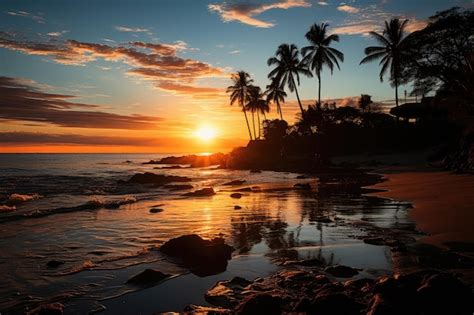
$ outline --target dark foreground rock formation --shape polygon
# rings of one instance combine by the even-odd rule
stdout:
[[[229,281],[220,281],[206,293],[205,297],[208,302],[217,307],[206,310],[192,305],[188,309],[191,313],[198,310],[205,314],[315,314],[322,315],[365,314],[374,315],[383,314],[387,315],[406,314],[472,314],[474,297],[470,288],[453,275],[433,270],[422,270],[405,274],[397,274],[393,276],[384,276],[378,279],[354,279],[342,282],[335,281],[318,271],[305,269],[288,269],[279,272],[267,278],[258,278],[253,282],[237,277]]]
[[[147,269],[142,272],[134,276],[127,281],[127,284],[132,284],[137,286],[146,287],[154,286],[155,285],[167,278],[171,276],[171,275],[163,273],[161,271],[153,269]]]
[[[212,196],[216,194],[213,188],[211,187],[207,187],[195,191],[184,194],[183,196],[194,197],[203,197]]]
[[[225,244],[223,238],[215,238],[211,240],[205,240],[195,234],[193,234],[171,239],[165,243],[160,248],[161,252],[171,257],[178,259],[183,265],[191,270],[195,274],[202,277],[217,274],[226,270],[227,266],[227,262],[231,259],[231,255],[234,249],[232,246]]]

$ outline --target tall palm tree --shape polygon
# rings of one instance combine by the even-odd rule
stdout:
[[[226,93],[230,93],[230,97],[231,105],[238,102],[243,111],[248,129],[250,140],[252,140],[252,135],[246,111],[245,104],[249,99],[250,91],[249,87],[252,86],[251,84],[253,81],[248,73],[244,71],[239,71],[236,73],[232,74],[231,79],[233,81],[233,85],[229,86],[226,91]]]
[[[399,102],[398,97],[398,88],[400,77],[400,64],[402,60],[402,54],[404,50],[405,40],[407,38],[404,33],[408,20],[401,21],[398,19],[393,19],[389,22],[385,21],[385,28],[382,34],[375,32],[370,32],[370,35],[382,46],[372,46],[365,48],[366,57],[359,63],[362,64],[367,63],[381,58],[380,64],[382,67],[380,73],[380,79],[383,83],[383,77],[390,68],[390,77],[395,87],[395,92],[396,106],[398,107]]]
[[[282,89],[287,85],[291,92],[295,92],[302,115],[304,115],[304,110],[301,103],[298,92],[297,87],[300,83],[300,74],[303,74],[311,78],[311,73],[304,64],[300,62],[298,48],[293,44],[281,44],[276,51],[275,56],[268,59],[267,64],[271,66],[275,65],[268,75],[268,79],[276,79]]]
[[[255,138],[255,139],[260,138],[261,132],[260,113],[264,114],[269,111],[269,108],[267,102],[264,98],[264,94],[261,92],[261,88],[257,86],[249,86],[249,98],[248,102],[245,106],[246,110],[252,112],[252,120]],[[255,113],[257,113],[258,131],[258,137],[256,132],[255,125]]]
[[[330,69],[332,75],[335,64],[340,71],[339,61],[344,62],[344,54],[335,48],[330,47],[331,43],[339,41],[339,36],[336,34],[327,35],[327,30],[328,24],[322,23],[321,25],[313,24],[305,36],[308,41],[309,41],[310,45],[303,48],[302,47],[303,61],[315,74],[318,80],[318,99],[317,106],[319,110],[321,107],[321,73],[325,64]]]
[[[282,114],[281,103],[284,103],[287,96],[286,92],[284,90],[280,85],[281,84],[277,81],[279,80],[274,79],[271,84],[267,86],[267,89],[265,93],[267,97],[267,102],[272,102],[276,105],[277,111],[277,112],[280,116],[280,120],[284,120]]]

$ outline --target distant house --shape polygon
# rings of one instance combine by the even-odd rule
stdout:
[[[407,121],[418,121],[419,119],[423,119],[438,118],[446,115],[446,106],[445,102],[439,100],[434,97],[424,97],[420,103],[406,103],[401,105],[397,107],[393,107],[390,111],[390,114]]]

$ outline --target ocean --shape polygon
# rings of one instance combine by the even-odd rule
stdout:
[[[370,222],[381,227],[411,224],[406,213],[409,205],[398,201],[366,196],[341,195],[319,196],[317,178],[297,179],[298,174],[264,171],[259,173],[221,169],[213,166],[204,168],[162,169],[168,165],[142,164],[171,154],[1,154],[0,160],[0,266],[3,275],[0,284],[0,314],[22,312],[44,302],[58,301],[66,305],[66,315],[91,312],[148,314],[167,311],[180,311],[190,303],[205,305],[204,294],[216,281],[241,276],[251,280],[278,271],[280,258],[299,259],[317,257],[331,264],[338,263],[362,269],[361,276],[375,277],[392,271],[389,247],[365,244],[360,240],[367,232],[352,223],[357,222]],[[195,233],[205,238],[222,237],[236,249],[226,271],[216,275],[200,278],[163,255],[156,249],[169,238]],[[173,191],[163,188],[120,185],[119,180],[127,180],[134,174],[143,172],[190,177],[193,190],[212,186],[217,194],[210,197],[190,197],[182,195],[187,191]],[[137,288],[126,284],[127,279],[147,268],[151,268],[175,275],[171,279],[148,289]],[[229,197],[235,190],[250,187],[239,200]],[[310,183],[312,190],[293,189],[295,183]],[[235,187],[223,185],[231,180],[246,180],[244,184]],[[46,266],[51,259],[65,262],[56,269]],[[152,207],[162,208],[163,212],[149,213]]]

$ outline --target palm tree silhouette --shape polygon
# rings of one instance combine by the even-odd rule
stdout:
[[[277,112],[280,116],[280,120],[284,120],[282,114],[281,104],[279,103],[284,103],[287,96],[286,92],[284,90],[280,85],[278,81],[279,80],[274,79],[271,84],[267,86],[267,89],[265,93],[267,96],[267,102],[272,102],[276,105],[277,109]]]
[[[299,75],[302,74],[312,78],[312,73],[307,68],[299,59],[299,51],[295,44],[281,44],[276,51],[275,56],[268,59],[267,63],[269,67],[275,64],[275,68],[268,73],[268,78],[277,80],[279,86],[283,89],[286,85],[291,92],[295,92],[302,115],[304,116],[304,110],[301,103],[297,89],[297,87],[300,83],[300,79]]]
[[[249,100],[250,90],[251,84],[253,81],[248,73],[244,71],[239,71],[236,73],[232,74],[231,79],[233,81],[233,85],[227,87],[226,93],[230,93],[230,100],[232,105],[236,102],[238,102],[243,111],[248,129],[250,140],[252,140],[252,135],[248,119],[246,112],[245,103]]]
[[[376,39],[382,46],[372,46],[365,48],[366,57],[359,63],[362,64],[367,63],[381,58],[380,64],[382,67],[380,73],[380,79],[383,83],[383,78],[389,68],[390,68],[390,78],[393,82],[395,86],[395,91],[396,107],[399,103],[398,98],[398,88],[400,76],[400,66],[402,54],[404,50],[405,39],[407,38],[404,34],[404,30],[408,22],[408,20],[401,21],[395,18],[389,22],[385,21],[385,29],[382,34],[375,32],[370,32],[371,36]]]
[[[303,62],[308,65],[309,69],[313,70],[318,80],[318,99],[317,106],[319,110],[321,107],[321,72],[325,64],[331,71],[332,75],[335,64],[340,71],[339,61],[344,62],[344,54],[335,48],[329,47],[332,42],[338,42],[340,37],[336,34],[327,35],[327,30],[328,24],[322,23],[321,25],[313,24],[305,36],[310,43],[310,45],[302,48]]]
[[[257,139],[257,135],[255,127],[255,120],[254,114],[257,113],[258,129],[258,140],[261,135],[261,131],[260,112],[265,116],[265,112],[269,112],[269,107],[267,102],[264,98],[264,94],[261,92],[261,88],[257,86],[249,86],[249,101],[245,106],[246,110],[250,111],[252,114],[252,119],[255,138]]]

